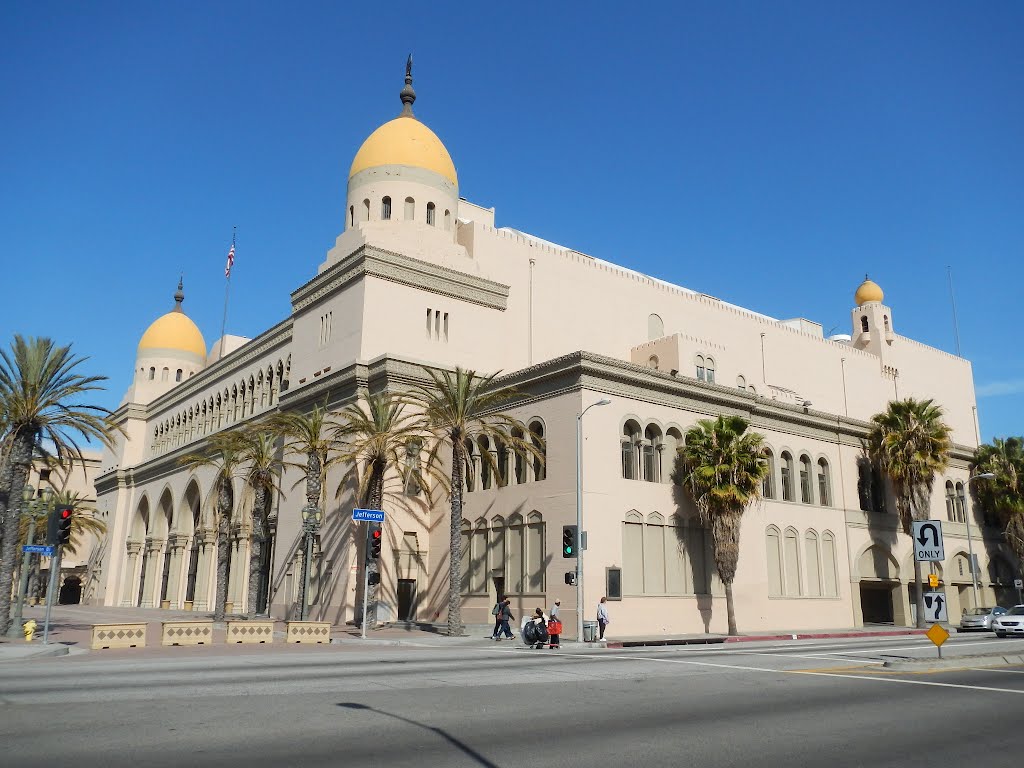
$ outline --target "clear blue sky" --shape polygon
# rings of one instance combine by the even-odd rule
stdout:
[[[777,317],[803,316],[846,332],[853,291],[866,271],[884,287],[899,332],[950,352],[955,348],[946,267],[953,267],[963,354],[973,360],[983,437],[1024,433],[1024,358],[1020,312],[1024,270],[1024,3],[722,2],[698,4],[493,4],[445,7],[438,3],[20,3],[4,0],[0,11],[0,243],[5,279],[0,336],[6,346],[13,332],[51,336],[90,358],[87,369],[112,378],[102,404],[115,407],[129,384],[137,339],[154,318],[170,309],[179,272],[185,273],[186,308],[211,344],[221,327],[224,260],[234,224],[239,232],[228,331],[251,337],[289,314],[289,292],[311,277],[342,227],[347,170],[358,145],[376,126],[397,114],[405,56],[415,54],[416,113],[445,141],[458,167],[462,195],[497,210],[498,222]]]

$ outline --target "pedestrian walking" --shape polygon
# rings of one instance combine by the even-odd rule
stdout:
[[[494,638],[499,641],[503,638],[500,633],[504,633],[505,637],[509,639],[515,639],[515,635],[511,631],[509,622],[514,618],[510,608],[510,600],[506,598],[503,602],[501,607],[500,616],[499,634]]]
[[[505,596],[500,596],[498,600],[493,608],[491,613],[494,618],[494,627],[491,635],[492,640],[497,640],[501,629],[501,616],[503,604],[505,600]]]
[[[606,641],[605,633],[606,627],[610,622],[610,619],[607,608],[607,597],[603,596],[600,601],[597,610],[597,619],[599,627],[599,635],[598,640],[602,642]]]
[[[560,600],[555,600],[549,614],[548,628],[549,638],[549,649],[555,649],[560,647],[560,635],[562,631],[562,623],[560,619]]]

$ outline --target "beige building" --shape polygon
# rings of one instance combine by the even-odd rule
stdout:
[[[979,602],[1012,602],[1017,565],[992,530],[975,517],[968,488],[968,462],[978,436],[971,363],[898,334],[899,316],[875,283],[865,279],[852,298],[849,333],[825,338],[820,324],[803,318],[775,319],[497,224],[495,211],[461,199],[455,165],[439,138],[411,113],[415,95],[407,75],[401,115],[373,131],[356,153],[349,173],[343,230],[313,279],[291,292],[292,313],[252,340],[229,336],[210,345],[184,311],[180,284],[173,310],[151,324],[139,343],[132,382],[116,417],[130,436],[105,455],[97,482],[99,506],[108,516],[111,531],[94,599],[109,605],[210,609],[213,597],[212,473],[185,471],[178,459],[201,448],[207,435],[281,410],[304,409],[325,401],[338,408],[367,391],[404,388],[423,377],[422,365],[498,370],[529,396],[511,412],[545,443],[546,463],[533,465],[481,440],[473,443],[475,473],[468,479],[463,540],[464,620],[486,625],[496,594],[508,593],[521,612],[561,599],[567,628],[575,625],[575,588],[564,582],[575,561],[561,558],[561,525],[576,522],[576,415],[602,398],[611,404],[590,409],[582,420],[582,505],[587,533],[584,612],[590,620],[601,595],[610,595],[617,634],[725,631],[724,596],[710,557],[708,537],[669,478],[676,447],[695,420],[723,413],[741,414],[766,435],[772,471],[764,499],[744,517],[735,595],[742,630],[839,628],[869,622],[910,623],[911,540],[898,531],[893,502],[861,456],[868,419],[895,397],[930,397],[943,405],[956,445],[952,467],[936,484],[931,517],[944,521],[947,559],[934,565],[953,615],[973,604],[968,554],[972,547],[980,562]],[[388,497],[380,618],[444,622],[448,571],[448,501],[429,507],[424,494],[395,482]],[[325,523],[318,533],[313,558],[312,616],[340,623],[355,621],[361,596],[362,531],[350,522],[351,496],[333,494],[341,476],[330,476]],[[275,502],[261,600],[275,616],[297,616],[302,555],[301,494],[290,475]],[[244,508],[232,521],[230,599],[238,607],[246,600],[249,526]],[[481,452],[490,451],[503,469],[493,477]]]

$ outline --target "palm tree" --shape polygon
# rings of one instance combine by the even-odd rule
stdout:
[[[342,484],[349,480],[355,480],[357,502],[364,508],[382,511],[386,480],[391,472],[403,470],[406,466],[406,458],[410,450],[422,445],[424,434],[420,420],[404,412],[405,404],[402,398],[387,392],[368,395],[364,406],[361,402],[352,403],[338,413],[339,423],[333,432],[338,446],[338,459],[350,465]],[[368,604],[375,605],[376,581],[369,575],[379,573],[379,562],[370,558],[367,562]],[[423,469],[413,466],[408,469],[416,475],[416,479],[422,486],[422,474],[432,472],[432,464]],[[367,625],[372,628],[376,622],[376,611],[370,609],[367,618]]]
[[[256,618],[263,557],[263,548],[267,539],[267,522],[268,510],[278,486],[276,481],[285,466],[279,455],[278,434],[264,422],[238,432],[238,446],[240,457],[244,465],[243,476],[253,492],[252,516],[252,533],[249,563],[247,619]]]
[[[749,422],[738,416],[720,416],[716,419],[703,419],[686,432],[684,446],[680,448],[673,479],[688,490],[704,523],[710,523],[716,568],[725,588],[729,635],[736,635],[737,631],[732,588],[738,561],[742,515],[761,496],[763,479],[769,474],[769,467],[763,456],[764,435],[748,430]]]
[[[286,455],[295,455],[305,457],[304,464],[287,462],[286,466],[302,470],[306,488],[305,493],[307,506],[320,507],[323,500],[323,484],[328,467],[337,460],[329,455],[334,446],[334,441],[330,435],[335,427],[325,406],[316,406],[308,413],[296,411],[278,413],[270,419],[271,428],[284,438]]]
[[[983,444],[977,449],[971,468],[973,474],[992,473],[995,477],[975,484],[972,489],[983,512],[989,517],[999,521],[1004,529],[1004,537],[1020,560],[1024,562],[1024,437],[1010,437],[1005,439],[995,438],[991,444]]]
[[[431,381],[414,389],[409,399],[422,411],[423,426],[433,435],[435,441],[429,451],[428,466],[437,466],[438,451],[446,444],[451,447],[451,476],[448,485],[451,503],[449,574],[448,631],[450,635],[462,635],[460,583],[462,510],[466,476],[471,469],[465,442],[472,437],[487,437],[493,442],[503,443],[514,452],[530,455],[535,461],[544,462],[544,454],[539,445],[517,436],[529,432],[521,422],[498,411],[520,394],[511,388],[497,388],[494,383],[497,373],[479,377],[475,371],[457,368],[452,372],[424,368]],[[482,458],[494,467],[490,452]]]
[[[930,399],[922,400],[908,399],[889,402],[887,410],[872,417],[872,427],[867,437],[868,452],[871,458],[890,479],[901,524],[905,534],[911,535],[913,520],[928,519],[931,492],[936,474],[945,470],[948,465],[951,446],[950,429],[942,420],[943,410]],[[925,619],[920,563],[915,558],[914,567],[916,588],[917,626],[924,627]]]
[[[107,524],[96,516],[96,510],[91,506],[75,491],[60,491],[53,495],[53,504],[54,508],[70,507],[75,511],[71,519],[70,538],[68,544],[63,546],[63,553],[75,555],[86,537],[91,535],[100,540],[107,533]],[[29,516],[19,515],[20,520],[19,531],[19,545],[36,543],[45,540],[46,527],[37,523],[33,542],[28,541]]]
[[[215,510],[217,537],[216,589],[214,619],[220,621],[224,619],[228,587],[227,577],[230,560],[229,529],[234,503],[233,480],[243,461],[242,451],[237,430],[230,430],[213,435],[209,438],[206,452],[190,454],[182,457],[179,462],[190,469],[213,468],[215,472],[216,492]]]
[[[15,335],[9,352],[0,350],[0,409],[4,443],[0,450],[0,515],[3,519],[3,539],[0,548],[0,635],[7,631],[10,620],[12,584],[17,552],[19,515],[8,509],[8,499],[20,499],[36,452],[52,453],[60,463],[82,462],[81,453],[76,437],[98,441],[110,447],[112,433],[118,429],[110,422],[111,410],[81,402],[82,397],[105,388],[100,385],[107,377],[81,375],[76,370],[87,358],[74,357],[69,346],[57,346],[51,339]]]

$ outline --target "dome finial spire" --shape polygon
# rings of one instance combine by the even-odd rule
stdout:
[[[174,299],[176,303],[173,311],[178,312],[183,312],[182,303],[184,299],[183,286],[183,275],[180,275],[176,291],[174,295]]]
[[[416,98],[415,92],[412,86],[412,56],[410,52],[406,64],[405,85],[400,93],[400,98],[403,104],[401,116],[413,117],[412,106]]]

